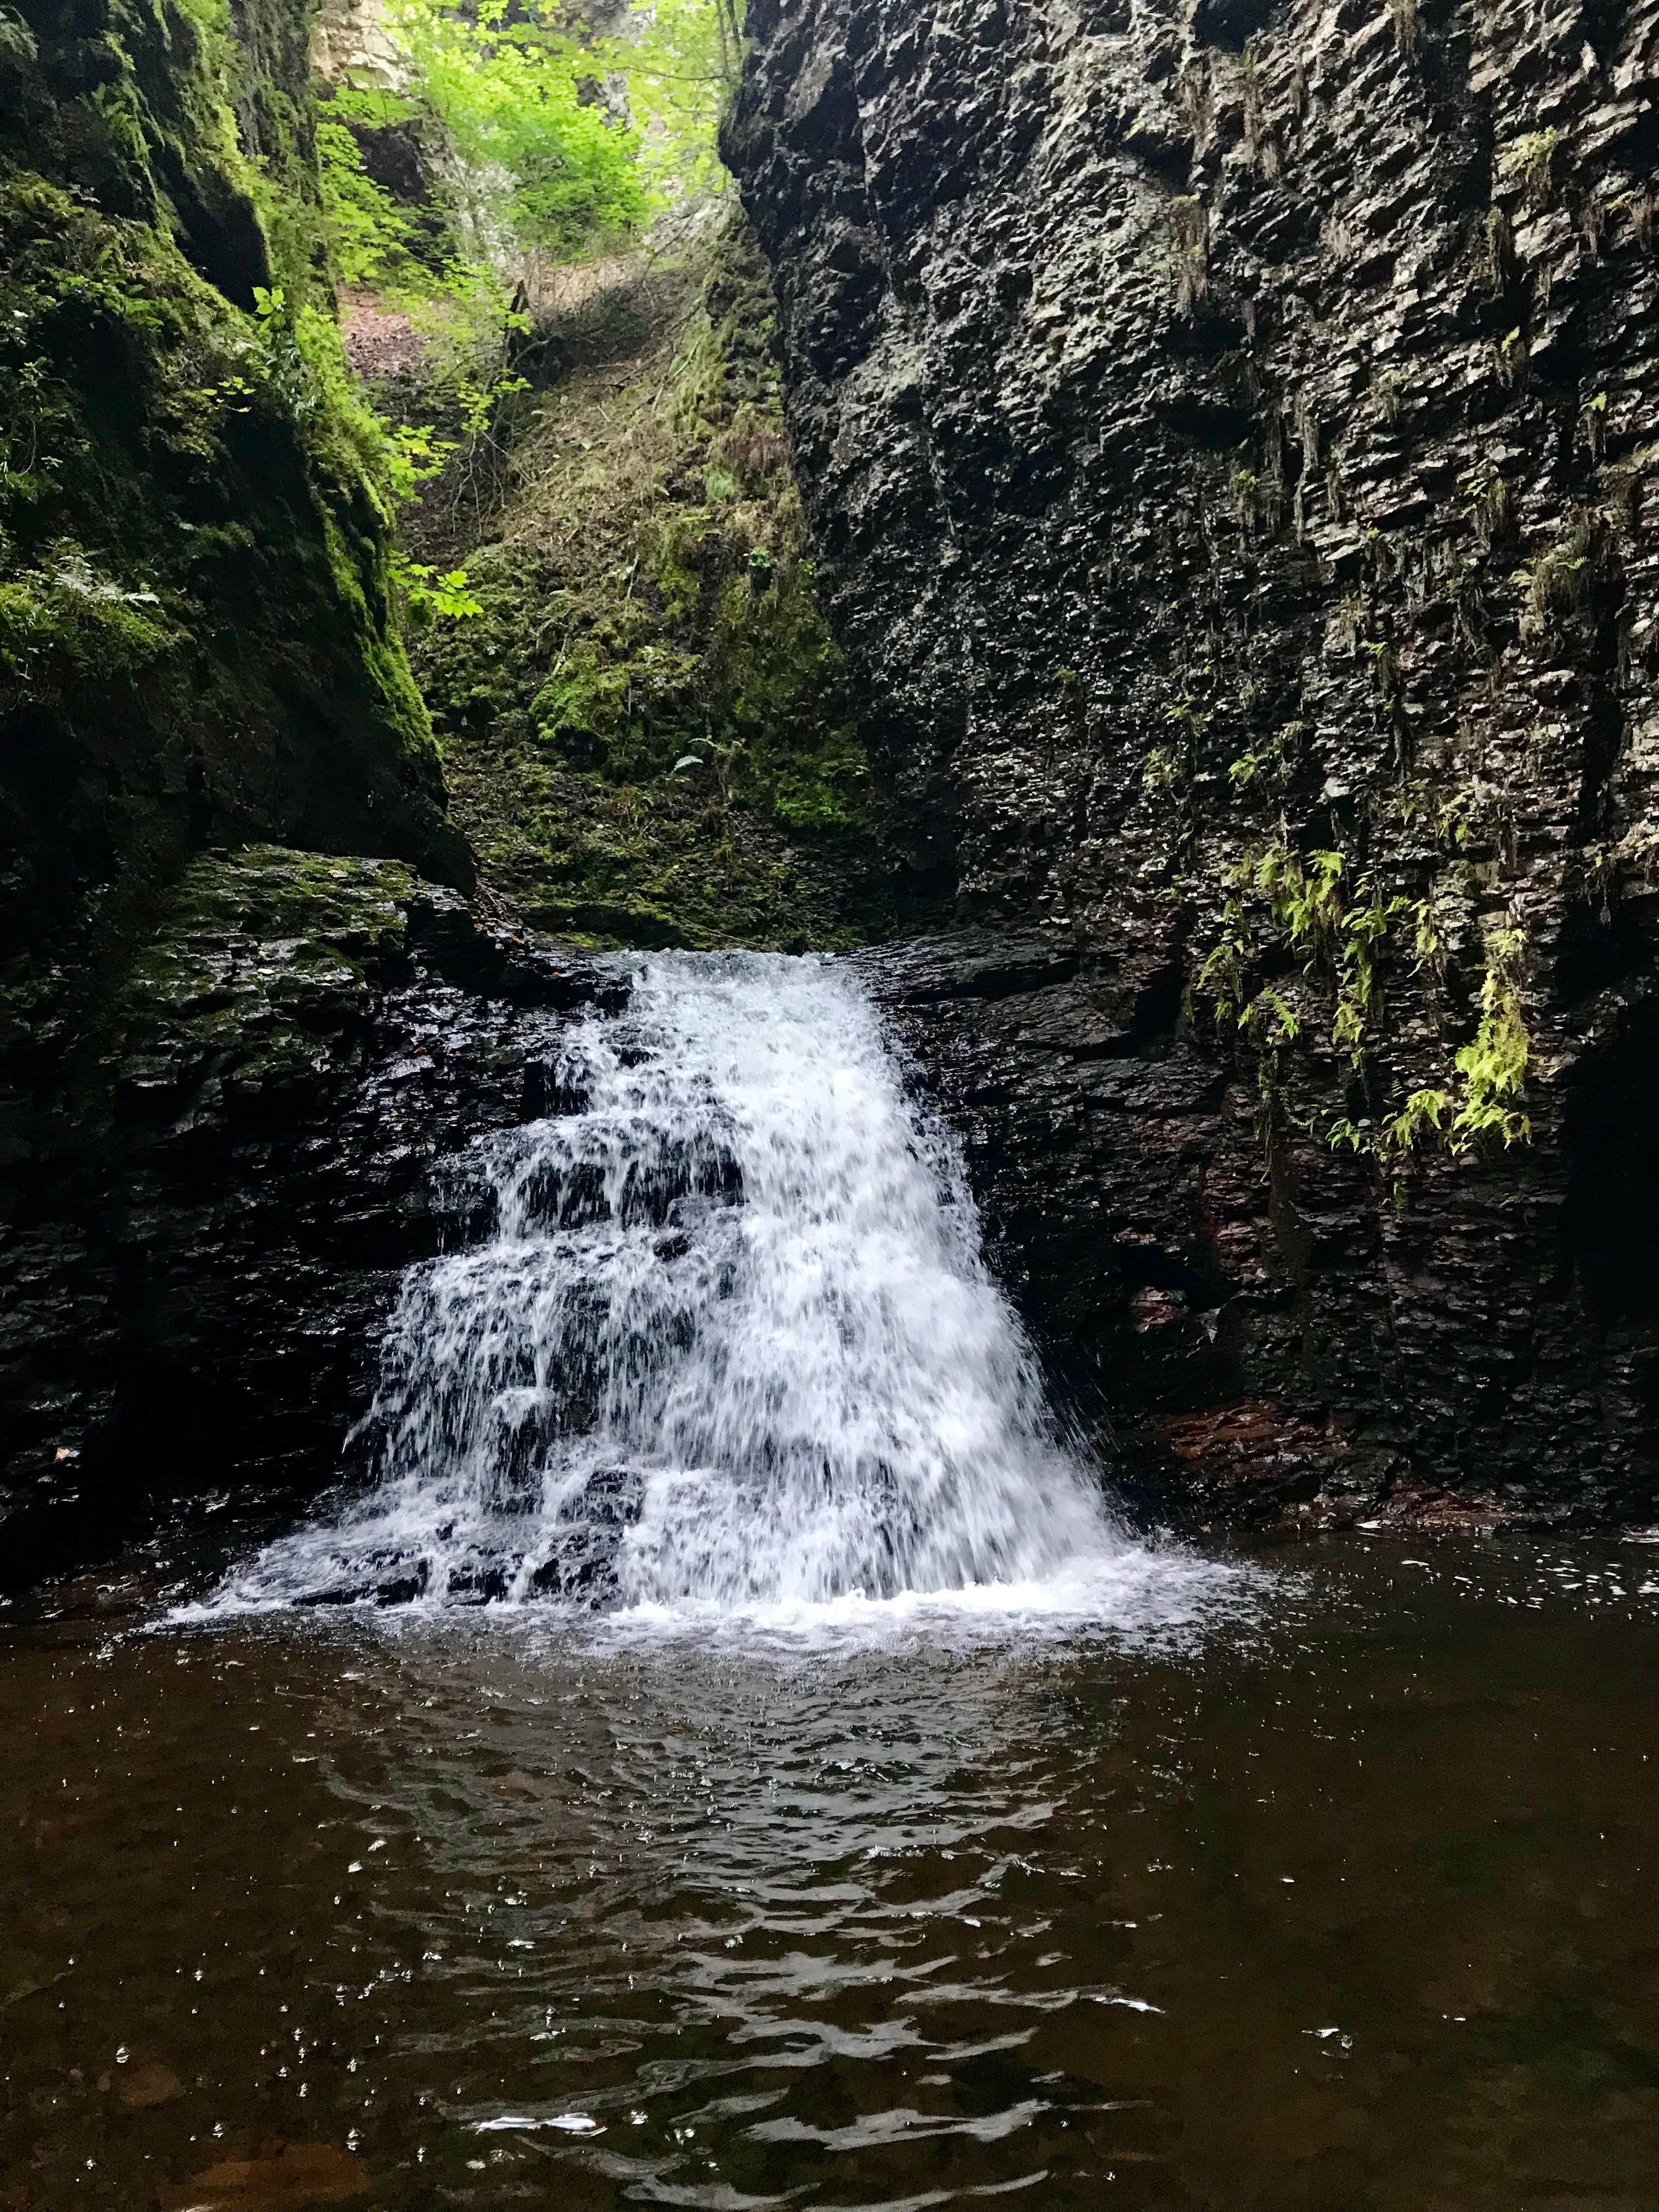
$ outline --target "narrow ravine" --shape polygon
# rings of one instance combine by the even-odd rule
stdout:
[[[0,0],[0,2212],[1659,2212],[1659,8],[1190,0],[1102,9],[824,0]]]

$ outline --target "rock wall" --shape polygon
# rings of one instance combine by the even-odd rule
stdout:
[[[0,1269],[0,1591],[89,1559],[106,1558],[156,1515],[210,1498],[307,1498],[342,1468],[342,1443],[371,1396],[381,1327],[405,1266],[470,1233],[432,1169],[476,1136],[550,1111],[561,1031],[572,1012],[628,987],[586,961],[484,927],[455,892],[423,884],[402,864],[253,847],[204,855],[186,870],[88,1044],[102,1075],[76,1095],[58,1170],[15,1190]]]
[[[164,0],[69,11],[31,0],[21,14],[0,9],[0,958],[100,965],[141,931],[152,896],[204,844],[260,836],[404,857],[456,880],[469,870],[465,847],[445,826],[437,754],[392,619],[386,511],[373,481],[372,434],[348,394],[320,248],[304,0],[248,0],[224,16]],[[15,974],[9,1011],[25,1029],[38,1018]]]
[[[471,880],[471,854],[446,822],[438,757],[392,617],[389,517],[377,483],[374,433],[349,392],[319,240],[306,0],[238,0],[228,11],[171,0],[65,7],[0,4],[0,1583],[14,1584],[53,1562],[108,1550],[146,1491],[331,1464],[378,1267],[395,1267],[398,1233],[376,1216],[412,1174],[398,1087],[362,1090],[375,1049],[399,1060],[394,1000],[425,971],[410,946],[431,902],[408,866],[371,860],[340,864],[380,920],[347,928],[325,864],[278,857],[217,895],[216,951],[179,939],[207,850],[264,838],[407,862],[452,884]]]
[[[753,0],[751,63],[726,138],[780,299],[792,434],[829,616],[846,651],[898,828],[955,888],[966,937],[888,960],[881,984],[911,1045],[965,1126],[994,1242],[1054,1361],[1150,1497],[1201,1511],[1652,1513],[1659,1389],[1659,1007],[1651,991],[1659,836],[1653,465],[1659,453],[1659,270],[1655,258],[1659,7],[1394,0]]]

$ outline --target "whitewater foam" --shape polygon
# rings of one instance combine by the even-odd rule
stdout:
[[[913,1102],[872,1005],[846,966],[815,957],[660,955],[641,963],[625,1012],[591,1014],[571,1031],[553,1086],[570,1110],[478,1141],[450,1171],[456,1218],[491,1218],[483,1241],[409,1271],[384,1342],[379,1390],[363,1434],[375,1457],[373,1483],[325,1518],[270,1546],[232,1575],[206,1610],[221,1613],[343,1603],[431,1607],[555,1599],[651,1622],[741,1619],[780,1628],[937,1611],[1089,1618],[1187,1608],[1213,1571],[1132,1544],[1112,1522],[1097,1473],[1058,1434],[1027,1339],[982,1263],[978,1219],[954,1143]]]

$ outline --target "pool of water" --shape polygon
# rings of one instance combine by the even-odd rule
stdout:
[[[491,2206],[920,2207],[1008,2197],[1046,2208],[1376,2208],[1376,2212],[1649,2212],[1659,2200],[1659,1549],[1375,1536],[1261,1555],[1206,1620],[1111,1634],[1073,1625],[866,1613],[791,1631],[405,1613],[167,1623],[164,1607],[17,1622],[0,1632],[5,1771],[0,2207]]]

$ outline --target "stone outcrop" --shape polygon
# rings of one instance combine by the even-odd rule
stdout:
[[[305,1497],[340,1469],[342,1443],[372,1392],[381,1326],[404,1267],[469,1234],[431,1169],[477,1136],[550,1111],[560,1032],[580,1008],[626,994],[626,980],[589,960],[484,926],[455,892],[421,884],[400,864],[255,847],[202,857],[187,871],[88,1048],[94,1063],[17,1190],[0,1269],[0,1588],[20,1588],[61,1565],[108,1554],[159,1509],[210,1493]]]
[[[847,655],[895,821],[974,933],[888,962],[881,985],[914,1051],[965,1127],[996,1249],[1079,1405],[1109,1406],[1127,1468],[1149,1496],[1237,1510],[1651,1513],[1659,1393],[1659,1006],[1651,992],[1659,836],[1653,465],[1659,453],[1659,264],[1655,258],[1659,8],[1396,0],[1100,0],[1067,9],[1018,0],[753,0],[753,52],[726,146],[775,275],[794,450],[828,612]]]
[[[15,1584],[54,1560],[107,1551],[148,1488],[201,1486],[246,1467],[278,1477],[316,1440],[331,1464],[376,1267],[396,1267],[398,1176],[411,1176],[403,1079],[362,1077],[380,1049],[398,1065],[399,1021],[448,1034],[441,1001],[410,1011],[442,896],[417,890],[413,868],[458,885],[472,879],[471,853],[447,821],[436,749],[398,632],[389,515],[377,478],[374,429],[348,392],[319,225],[307,9],[290,0],[241,0],[223,15],[152,0],[69,10],[25,0],[0,11],[0,1580]],[[251,873],[198,857],[257,837],[381,856],[329,876],[276,858]],[[446,1142],[487,1107],[460,1079]],[[189,937],[180,916],[202,899],[223,908]],[[387,1155],[360,1188],[383,1123]]]

